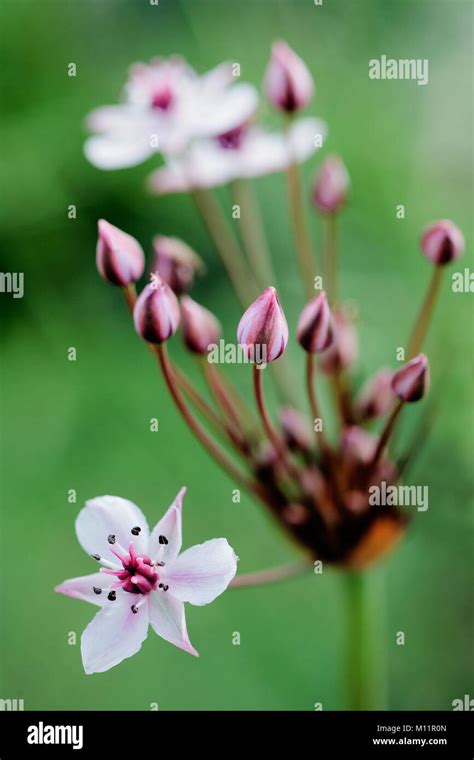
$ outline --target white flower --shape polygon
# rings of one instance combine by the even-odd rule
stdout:
[[[92,164],[101,169],[115,169],[133,166],[142,162],[154,153],[174,154],[182,152],[193,138],[220,134],[232,129],[253,115],[258,105],[258,94],[254,87],[245,83],[233,84],[232,65],[225,62],[200,77],[182,58],[173,57],[166,59],[155,59],[149,64],[135,64],[131,69],[125,92],[125,101],[119,105],[100,107],[88,116],[88,127],[95,134],[87,140],[84,148],[86,157]]]
[[[80,544],[102,567],[97,573],[65,581],[54,589],[69,596],[90,602],[102,608],[84,630],[81,640],[81,651],[86,674],[106,671],[137,652],[147,635],[149,623],[161,638],[198,657],[188,637],[185,618],[184,601],[198,606],[210,603],[226,589],[236,572],[237,558],[225,538],[214,539],[192,547],[180,554],[182,538],[181,521],[182,499],[186,489],[182,488],[169,509],[150,534],[146,519],[140,509],[132,502],[119,497],[103,496],[88,501],[76,519],[76,532]]]
[[[239,178],[252,178],[285,170],[293,162],[302,163],[319,147],[326,133],[326,128],[324,123],[315,118],[308,117],[295,121],[286,134],[266,131],[258,127],[245,125],[221,134],[217,138],[194,141],[185,153],[176,157],[169,157],[165,165],[151,174],[149,182],[152,191],[158,194],[177,193],[220,186]]]

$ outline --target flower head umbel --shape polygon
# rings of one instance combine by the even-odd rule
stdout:
[[[231,64],[225,63],[199,77],[182,58],[175,56],[167,59],[155,59],[149,64],[140,63],[132,66],[125,90],[125,98],[123,104],[98,108],[89,115],[88,126],[94,135],[87,140],[84,150],[87,158],[95,166],[102,169],[115,169],[133,166],[142,162],[154,153],[175,154],[184,151],[191,140],[197,137],[222,134],[245,121],[255,112],[258,102],[257,92],[252,86],[244,83],[235,83]]]
[[[191,654],[198,656],[187,635],[184,606],[185,601],[198,606],[209,604],[226,589],[236,572],[237,558],[225,538],[217,538],[192,547],[180,554],[182,539],[182,501],[185,491],[183,487],[164,516],[150,533],[146,519],[140,509],[132,502],[119,497],[103,496],[88,501],[76,520],[76,533],[82,548],[103,566],[96,573],[64,581],[54,590],[102,607],[81,635],[81,650],[84,669],[87,674],[106,671],[137,652],[147,636],[149,624],[160,637]]]
[[[137,281],[143,274],[145,263],[144,253],[140,245],[133,237],[101,218],[98,223],[98,230],[99,234],[96,251],[96,262],[98,270],[103,279],[114,285],[125,287]]]
[[[288,325],[275,288],[269,287],[261,295],[244,313],[237,328],[237,339],[249,359],[257,364],[263,364],[271,362],[278,358],[285,350],[288,339]]]
[[[421,240],[421,247],[423,254],[437,266],[442,266],[447,264],[461,256],[464,250],[464,237],[460,229],[451,220],[441,220],[428,226],[423,233]]]
[[[290,48],[286,42],[280,40],[274,43],[272,47],[271,57],[265,73],[264,86],[267,97],[274,107],[288,114],[292,114],[306,106],[310,101],[314,91],[314,84],[310,73],[306,65],[300,57]]]
[[[134,309],[134,322],[137,333],[146,341],[158,345],[169,339],[177,331],[180,321],[180,310],[178,301],[175,294],[163,279],[154,274],[151,281],[143,290],[136,302]]]

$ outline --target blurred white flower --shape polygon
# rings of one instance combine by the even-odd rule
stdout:
[[[231,64],[225,62],[200,77],[180,56],[166,59],[153,59],[150,64],[139,63],[131,67],[128,81],[126,85],[124,102],[118,105],[99,107],[88,116],[87,125],[94,134],[86,141],[84,149],[86,157],[96,167],[102,169],[115,169],[133,166],[142,162],[154,153],[173,154],[182,152],[193,138],[218,135],[230,131],[253,115],[258,105],[258,93],[254,87],[245,83],[235,83]]]
[[[256,126],[246,124],[225,132],[212,139],[204,139],[193,142],[184,154],[174,157],[168,157],[165,165],[151,174],[149,182],[152,191],[158,194],[178,193],[196,189],[210,188],[222,185],[239,178],[251,178],[283,171],[292,163],[302,163],[320,146],[326,134],[326,126],[322,121],[310,117],[297,120],[293,123],[286,133],[266,131]]]

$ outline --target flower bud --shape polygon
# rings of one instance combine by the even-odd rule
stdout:
[[[178,296],[190,290],[193,284],[196,272],[203,273],[204,265],[196,253],[186,244],[177,238],[162,236],[156,236],[153,241],[154,257],[154,263],[153,268],[175,293]]]
[[[111,284],[124,287],[138,280],[143,274],[145,263],[144,253],[138,242],[131,236],[101,218],[98,223],[99,234],[96,251],[96,262],[99,273],[103,279]]]
[[[273,43],[271,57],[266,70],[264,80],[264,87],[267,97],[273,106],[286,113],[293,113],[305,107],[313,96],[314,86],[310,72],[301,58],[283,41]]]
[[[309,353],[320,353],[329,347],[333,340],[333,334],[331,324],[331,315],[325,291],[321,291],[318,295],[311,299],[306,305],[301,313],[298,323],[297,330],[297,338],[301,346]]]
[[[344,429],[341,444],[341,453],[346,464],[351,465],[368,464],[372,458],[376,449],[377,439],[372,434],[360,427],[354,425]]]
[[[244,313],[237,328],[237,339],[248,359],[254,363],[263,365],[275,360],[282,354],[286,347],[288,339],[288,326],[282,309],[280,305],[277,293],[274,287],[269,287],[261,295]]]
[[[464,250],[464,237],[461,231],[454,223],[449,220],[441,220],[430,225],[426,228],[422,236],[420,243],[423,254],[436,265],[441,266],[447,264],[461,256]]]
[[[219,339],[221,330],[220,324],[214,315],[208,310],[196,302],[188,296],[181,297],[181,310],[183,325],[184,340],[188,348],[193,352],[199,354],[203,354],[207,353],[208,345],[217,343]]]
[[[414,402],[420,400],[428,390],[429,386],[429,366],[427,358],[422,352],[418,356],[411,360],[394,373],[391,386],[394,392],[399,398],[406,402]]]
[[[342,160],[337,156],[330,156],[324,161],[315,178],[313,189],[313,199],[315,207],[323,214],[333,214],[338,212],[343,205],[347,197],[350,182],[348,173]]]
[[[358,395],[355,404],[356,413],[359,420],[365,421],[382,416],[387,413],[394,399],[394,394],[391,385],[393,373],[390,369],[383,368],[368,380]]]
[[[279,419],[286,443],[290,450],[307,451],[311,449],[313,444],[313,438],[311,428],[307,418],[297,410],[290,406],[286,406],[281,409],[279,413]]]
[[[143,290],[136,302],[134,310],[134,322],[137,333],[145,340],[154,344],[160,344],[170,338],[177,331],[180,321],[180,310],[178,300],[169,286],[160,278],[154,275],[154,278]]]
[[[334,311],[332,321],[333,341],[327,350],[320,355],[320,366],[322,371],[328,374],[339,372],[349,366],[357,359],[358,347],[357,335],[351,318],[344,310]]]

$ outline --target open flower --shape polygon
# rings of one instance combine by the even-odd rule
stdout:
[[[146,519],[140,509],[132,502],[119,497],[103,496],[88,501],[76,519],[76,533],[82,548],[102,565],[100,572],[64,581],[55,590],[69,596],[90,602],[102,608],[84,630],[81,640],[82,661],[86,673],[104,672],[137,652],[147,636],[149,623],[159,636],[189,653],[198,656],[188,637],[185,618],[184,601],[199,606],[210,603],[226,589],[236,572],[237,557],[225,538],[217,538],[192,547],[180,554],[182,539],[181,517],[183,497],[186,489],[182,488],[172,505],[150,534]]]
[[[283,171],[292,163],[301,163],[308,159],[319,146],[326,133],[326,128],[323,122],[315,118],[308,117],[295,121],[286,134],[266,131],[256,126],[243,124],[232,130],[221,133],[214,139],[199,140],[193,143],[185,153],[177,157],[169,157],[165,165],[152,173],[149,182],[152,191],[158,194],[165,194],[185,192],[196,189],[205,189],[220,186],[239,178],[251,178]]]
[[[224,133],[245,121],[253,115],[258,105],[258,96],[254,86],[244,83],[231,84],[235,81],[230,63],[224,63],[200,77],[182,58],[174,56],[167,59],[153,59],[150,64],[139,63],[131,67],[129,78],[125,88],[125,98],[122,104],[98,108],[88,116],[88,127],[95,134],[87,140],[84,148],[86,156],[91,163],[101,169],[115,169],[133,166],[142,162],[156,152],[165,153],[181,153],[193,138]]]

